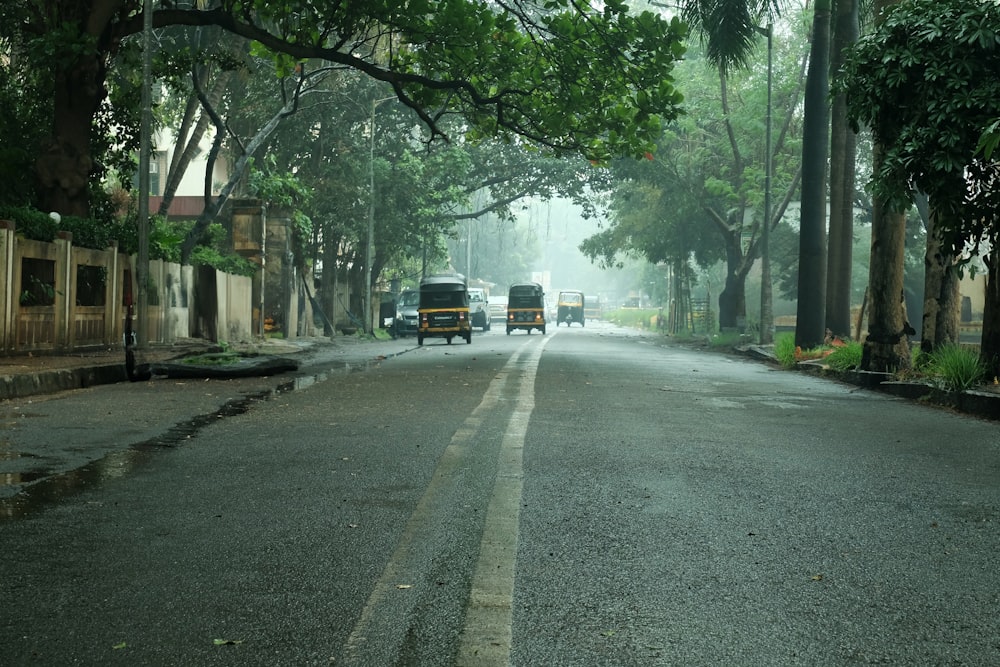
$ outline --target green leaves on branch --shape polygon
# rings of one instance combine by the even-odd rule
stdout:
[[[960,253],[967,242],[975,243],[985,234],[997,232],[996,197],[982,196],[984,184],[996,176],[996,166],[988,163],[997,140],[989,133],[1000,113],[1000,15],[1000,4],[993,2],[967,2],[963,0],[906,0],[888,9],[880,26],[856,44],[834,86],[834,91],[846,93],[850,120],[857,126],[868,126],[884,152],[882,167],[869,185],[874,195],[898,211],[910,207],[914,191],[926,192],[938,213],[947,244]]]
[[[445,134],[437,124],[442,117],[458,114],[467,121],[466,130],[473,137],[520,136],[551,148],[581,152],[589,159],[604,162],[617,155],[640,156],[651,149],[664,121],[677,117],[682,99],[673,84],[672,69],[684,53],[685,24],[648,12],[632,15],[623,1],[605,2],[601,9],[568,0],[549,0],[508,5],[460,0],[373,0],[363,3],[317,3],[286,0],[256,0],[252,15],[233,2],[222,11],[185,10],[200,21],[217,23],[293,60],[277,63],[279,72],[287,73],[296,61],[311,57],[355,69],[372,78],[391,83],[402,101],[418,112],[434,134]]]

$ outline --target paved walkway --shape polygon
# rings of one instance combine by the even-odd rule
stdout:
[[[124,352],[118,347],[69,354],[33,354],[13,356],[0,356],[0,400],[26,397],[119,382],[128,382],[124,361]],[[390,341],[351,336],[338,336],[333,338],[320,337],[289,339],[269,339],[256,343],[233,345],[229,349],[250,354],[285,356],[301,358],[329,357],[333,360],[360,361],[383,354],[394,354],[411,346],[405,341]],[[201,353],[223,351],[214,343],[197,339],[185,339],[170,345],[153,344],[137,353],[138,364],[158,364]]]

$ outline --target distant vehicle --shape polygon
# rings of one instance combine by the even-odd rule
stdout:
[[[524,329],[529,335],[533,329],[539,329],[544,336],[546,329],[544,291],[541,285],[533,282],[511,285],[508,295],[506,330],[507,336],[514,330]]]
[[[418,310],[420,299],[420,294],[418,290],[404,290],[399,296],[397,300],[395,317],[392,325],[391,334],[395,337],[403,337],[417,334],[419,317]]]
[[[477,327],[485,331],[489,331],[491,327],[491,316],[488,299],[485,290],[480,288],[468,288],[471,327]]]
[[[423,279],[420,284],[419,320],[417,334],[418,345],[422,345],[425,338],[432,337],[444,337],[449,345],[456,336],[464,338],[468,344],[472,341],[472,329],[469,314],[469,304],[467,286],[464,277],[455,274],[445,276],[430,276]]]
[[[573,290],[564,290],[559,292],[558,301],[557,317],[556,322],[558,327],[560,323],[564,323],[569,327],[572,323],[576,322],[585,327],[585,296],[581,291]]]
[[[498,321],[502,322],[506,321],[507,315],[507,301],[506,297],[491,296],[489,300],[489,311],[491,321]]]
[[[585,306],[584,311],[586,319],[593,320],[601,320],[603,316],[601,300],[595,295],[585,295]]]

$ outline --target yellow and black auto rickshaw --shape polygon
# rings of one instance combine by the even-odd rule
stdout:
[[[508,296],[506,330],[507,336],[514,330],[524,329],[529,335],[533,329],[539,329],[544,336],[546,330],[544,294],[543,287],[536,282],[513,284],[509,289]]]
[[[425,337],[444,337],[449,345],[456,336],[462,337],[471,344],[472,336],[467,285],[464,277],[457,275],[428,276],[420,282],[420,300],[418,312],[417,344],[422,345]]]
[[[583,292],[574,290],[565,290],[559,292],[557,304],[557,328],[560,323],[564,323],[568,326],[575,322],[579,323],[581,326],[585,326],[585,298]]]

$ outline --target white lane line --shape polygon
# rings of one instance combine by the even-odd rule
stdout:
[[[410,552],[415,541],[423,534],[428,534],[434,525],[433,512],[436,498],[445,486],[456,477],[455,472],[463,462],[467,447],[481,427],[482,415],[496,408],[502,398],[508,379],[514,372],[532,340],[522,345],[511,357],[490,383],[481,401],[455,433],[440,459],[428,486],[407,523],[396,547],[367,601],[344,647],[341,665],[376,664],[380,653],[391,652],[391,644],[378,628],[388,602],[387,598],[397,591],[400,574],[410,562]],[[532,389],[534,374],[532,369]]]
[[[512,640],[512,604],[523,480],[523,448],[527,429],[534,406],[534,387],[538,362],[550,336],[532,348],[522,363],[518,358],[520,374],[518,378],[517,401],[502,440],[494,489],[487,511],[479,558],[474,576],[456,663],[457,667],[506,667],[509,663]]]

